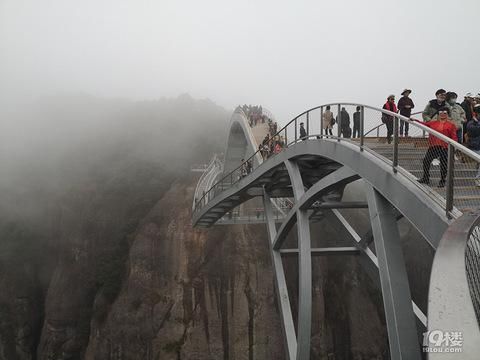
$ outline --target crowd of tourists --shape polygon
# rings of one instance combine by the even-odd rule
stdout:
[[[272,155],[278,153],[285,147],[286,140],[283,136],[277,135],[278,126],[277,122],[270,118],[270,117],[261,106],[253,105],[246,105],[246,104],[240,107],[247,117],[249,126],[253,128],[260,124],[268,124],[268,131],[265,137],[259,145],[258,149],[261,155],[264,161]],[[240,169],[240,178],[241,178],[249,174],[253,168],[252,159],[246,160],[242,158]]]
[[[463,101],[459,103],[457,92],[438,89],[435,93],[435,98],[427,103],[422,113],[422,121],[411,119],[411,112],[414,107],[414,103],[410,97],[411,89],[405,89],[401,94],[400,100],[395,105],[395,95],[389,95],[383,109],[402,115],[413,121],[420,123],[465,146],[480,155],[480,93],[475,96],[470,93],[465,94]],[[433,134],[429,134],[429,146],[423,160],[423,176],[419,179],[419,183],[430,184],[430,168],[433,161],[438,158],[440,164],[440,176],[439,187],[444,187],[446,182],[448,155],[448,144]],[[381,120],[387,126],[387,143],[392,142],[394,116],[384,113]],[[399,136],[409,137],[409,121],[399,120]],[[476,175],[476,185],[480,187],[480,167]],[[460,154],[456,159],[465,162],[465,158]]]
[[[480,93],[475,96],[470,93],[465,94],[463,101],[459,103],[457,92],[441,89],[437,90],[434,98],[427,103],[422,113],[422,121],[412,119],[411,115],[415,105],[410,96],[412,90],[404,89],[398,102],[395,101],[395,95],[389,95],[383,109],[399,114],[409,119],[409,121],[399,120],[398,133],[400,137],[409,137],[410,123],[414,121],[418,122],[469,148],[480,155]],[[263,160],[280,152],[286,145],[286,140],[283,136],[277,135],[277,123],[268,117],[260,106],[243,105],[242,108],[248,118],[249,124],[253,127],[260,123],[268,123],[268,133],[260,144],[258,148]],[[350,115],[343,106],[335,117],[330,106],[326,106],[322,114],[322,129],[326,136],[333,136],[333,127],[337,124],[340,136],[347,138],[355,138],[360,137],[361,107],[357,106],[353,115],[353,130],[351,124]],[[440,164],[440,176],[439,187],[445,186],[447,172],[448,152],[448,144],[436,136],[430,134],[428,141],[429,146],[423,160],[423,176],[419,179],[420,183],[430,184],[430,168],[433,161],[437,158]],[[391,144],[394,130],[394,115],[382,112],[381,121],[385,124],[387,131],[386,141]],[[241,176],[246,176],[252,169],[251,162],[242,159]],[[308,133],[302,121],[299,127],[300,140],[308,139]],[[476,175],[476,185],[480,187],[480,167]],[[464,157],[460,155],[455,159],[465,162]]]
[[[333,128],[336,123],[339,128],[339,132],[341,137],[348,138],[352,138],[360,137],[360,106],[357,106],[355,111],[353,114],[353,131],[351,125],[350,115],[344,107],[341,108],[340,113],[335,116],[331,110],[331,106],[326,106],[326,107],[322,115],[322,124],[323,132],[327,135],[333,136]]]

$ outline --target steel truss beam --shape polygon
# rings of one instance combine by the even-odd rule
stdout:
[[[350,209],[367,208],[368,204],[365,202],[344,202],[340,201],[338,202],[327,202],[321,203],[318,205],[311,207],[314,209]]]
[[[333,186],[337,186],[340,184],[346,184],[359,178],[357,177],[359,176],[347,167],[344,166],[324,177],[307,190],[300,198],[296,198],[295,204],[288,214],[284,222],[280,228],[274,241],[274,249],[280,249],[288,233],[295,223],[297,212],[300,209],[306,210],[310,208],[313,203],[317,200],[320,195]]]
[[[297,351],[297,342],[289,298],[282,260],[280,252],[273,248],[273,243],[277,233],[273,213],[272,205],[270,197],[266,191],[264,190],[263,202],[269,239],[270,250],[275,276],[276,291],[282,319],[282,330],[285,341],[286,353],[288,357],[287,360],[295,360]]]
[[[372,229],[369,230],[361,237],[351,226],[346,219],[342,216],[338,210],[333,210],[326,213],[329,225],[334,226],[339,234],[348,234],[361,251],[359,259],[361,263],[362,267],[380,289],[380,283],[378,259],[374,253],[368,248],[368,244],[365,240],[371,237],[373,238]],[[427,322],[427,318],[417,305],[412,301],[413,309],[418,321],[417,322],[418,327],[426,330]]]
[[[312,275],[311,252],[310,225],[309,224],[308,211],[303,209],[296,209],[298,246],[299,284],[298,304],[297,353],[296,360],[310,360],[311,325],[312,301]],[[284,162],[289,174],[295,199],[301,199],[305,192],[303,182],[298,165],[294,160],[289,160]]]
[[[328,255],[354,255],[359,253],[361,251],[356,247],[330,247],[326,248],[311,248],[311,256]],[[281,249],[280,252],[283,255],[298,255],[300,249]]]
[[[410,291],[396,218],[396,209],[380,194],[370,185],[366,184],[367,196],[370,216],[379,265],[381,286],[389,338],[390,354],[392,360],[420,360],[421,357]]]
[[[446,219],[444,210],[441,205],[432,199],[431,195],[425,192],[406,176],[400,173],[393,173],[390,166],[380,159],[367,151],[359,151],[358,146],[345,142],[339,142],[332,140],[326,139],[320,142],[316,141],[303,141],[288,148],[260,165],[250,174],[228,189],[222,192],[221,196],[216,196],[199,211],[192,216],[194,225],[207,213],[219,203],[233,195],[240,194],[259,181],[263,176],[267,176],[273,169],[284,166],[285,161],[292,159],[299,159],[303,156],[316,156],[331,159],[343,165],[348,166],[357,177],[365,179],[397,208],[424,237],[433,249],[436,249],[438,242],[451,221]]]

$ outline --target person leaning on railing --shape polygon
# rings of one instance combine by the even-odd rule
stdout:
[[[419,182],[425,184],[430,184],[430,167],[433,160],[437,158],[440,160],[440,165],[441,179],[438,185],[440,187],[444,187],[447,172],[448,150],[448,144],[433,134],[429,134],[429,147],[423,161],[423,175]],[[446,106],[438,108],[438,119],[423,123],[417,120],[414,120],[456,141],[457,141],[457,129],[455,125],[449,117],[450,111],[451,110]]]

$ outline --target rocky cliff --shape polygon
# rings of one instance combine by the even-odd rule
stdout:
[[[205,120],[207,132],[195,132],[195,126],[178,138],[170,139],[170,131],[158,130],[152,117],[159,116],[159,109],[175,109],[176,119],[183,117],[219,121],[226,114],[209,104],[199,103],[184,97],[173,102],[137,104],[135,110],[128,106],[128,118],[135,114],[135,124],[150,124],[123,134],[107,146],[103,140],[83,157],[76,152],[64,162],[49,163],[48,170],[62,175],[62,180],[34,172],[34,181],[27,181],[23,170],[10,187],[0,184],[0,247],[0,360],[137,360],[177,359],[204,360],[227,359],[284,359],[284,348],[265,225],[217,226],[207,230],[193,229],[191,225],[191,204],[197,176],[189,171],[189,166],[200,159],[206,160],[215,148],[223,145],[223,129]],[[314,257],[313,278],[312,359],[385,359],[389,358],[381,295],[373,282],[362,269],[356,257]],[[313,246],[343,245],[345,240],[325,219],[312,225]],[[293,312],[297,309],[297,259],[288,256],[284,261]],[[418,237],[409,226],[402,226],[407,259],[414,259],[413,245]],[[362,234],[368,227],[364,213],[351,214],[352,224]],[[410,275],[427,278],[428,268]],[[412,287],[414,296],[421,297],[422,287]],[[297,246],[293,230],[287,245]],[[176,129],[169,123],[159,128]]]

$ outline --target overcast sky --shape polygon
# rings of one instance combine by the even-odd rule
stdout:
[[[439,86],[460,93],[480,91],[478,30],[480,22],[480,0],[410,0],[397,1],[377,0],[258,1],[196,0],[188,1],[174,0],[0,0],[0,95],[3,102],[65,92],[83,92],[102,97],[122,97],[134,99],[152,99],[188,93],[197,98],[209,98],[228,109],[240,103],[261,104],[270,109],[282,122],[309,107],[335,101],[352,101],[381,106],[389,93],[399,94],[405,86],[413,89],[412,95],[419,111]]]

